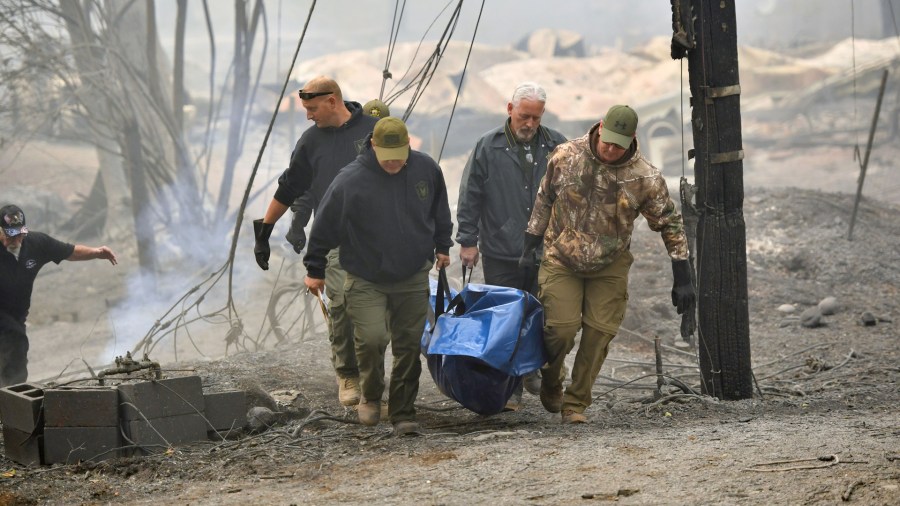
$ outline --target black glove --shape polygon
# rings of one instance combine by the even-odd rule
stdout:
[[[531,234],[525,231],[524,251],[518,262],[518,266],[522,269],[532,267],[537,264],[536,250],[543,240],[542,236]]]
[[[671,294],[673,304],[676,308],[678,314],[693,311],[695,303],[695,293],[692,285],[690,264],[688,260],[672,261],[672,267],[674,280],[673,287]]]
[[[305,227],[308,223],[311,215],[312,210],[302,205],[297,205],[302,199],[298,199],[292,207],[294,213],[289,230],[285,237],[288,243],[290,243],[297,254],[301,253],[306,244],[307,240],[305,231]]]
[[[255,244],[254,251],[257,264],[264,270],[268,270],[269,267],[268,262],[270,255],[269,239],[274,228],[274,224],[263,223],[263,219],[258,219],[253,221],[255,237]]]

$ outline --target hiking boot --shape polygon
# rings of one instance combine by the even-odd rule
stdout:
[[[541,379],[540,370],[536,370],[530,373],[529,373],[524,376],[523,381],[524,389],[528,392],[533,395],[539,395],[541,387]]]
[[[380,409],[380,416],[383,418],[388,418],[389,416],[389,404],[387,400],[381,400]]]
[[[359,404],[360,400],[360,396],[359,377],[352,377],[344,378],[338,377],[337,381],[339,389],[339,400],[342,405],[347,406],[353,406]]]
[[[563,396],[563,390],[561,385],[555,387],[550,387],[542,379],[540,393],[540,399],[542,404],[547,411],[553,413],[557,413],[561,411]]]
[[[587,423],[588,420],[586,416],[581,413],[576,412],[573,410],[567,409],[562,411],[562,415],[561,416],[563,424],[580,424]]]
[[[370,426],[374,426],[379,423],[381,416],[381,403],[377,400],[367,400],[363,399],[357,406],[358,419],[362,425]]]
[[[421,427],[416,421],[412,420],[405,421],[401,421],[394,423],[394,436],[405,436],[422,435]]]

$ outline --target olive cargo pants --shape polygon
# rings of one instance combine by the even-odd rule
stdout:
[[[353,323],[355,349],[359,366],[361,396],[370,401],[379,401],[385,389],[385,350],[390,342],[393,359],[390,380],[388,405],[390,422],[394,423],[416,419],[414,404],[417,396],[421,371],[420,352],[420,341],[424,330],[429,301],[429,289],[428,274],[432,265],[429,261],[420,271],[408,278],[392,283],[373,283],[348,273],[345,287],[349,315]]]
[[[331,316],[329,323],[329,338],[332,354],[332,365],[338,377],[345,378],[359,377],[359,373],[353,340],[353,332],[352,323],[347,313],[346,308],[344,288],[347,274],[342,268],[339,259],[339,249],[334,249],[328,253],[325,279],[326,287],[326,292],[330,300],[329,309]]]

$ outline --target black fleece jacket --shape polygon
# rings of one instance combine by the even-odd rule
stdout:
[[[320,128],[315,126],[308,128],[301,136],[292,153],[289,167],[280,175],[274,199],[283,204],[289,206],[300,196],[311,190],[305,198],[310,200],[307,205],[311,209],[315,209],[338,171],[352,161],[364,150],[367,135],[371,133],[378,119],[362,114],[362,108],[358,102],[345,101],[344,104],[351,113],[350,119],[341,126]]]
[[[324,279],[327,252],[340,246],[340,260],[343,270],[374,283],[386,283],[402,281],[422,269],[427,261],[433,261],[436,253],[449,254],[453,226],[448,201],[447,191],[441,168],[428,155],[412,150],[405,166],[395,175],[388,174],[379,164],[370,146],[354,161],[341,170],[327,191],[317,211],[304,261],[309,277]]]

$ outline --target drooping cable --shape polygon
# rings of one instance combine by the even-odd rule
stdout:
[[[425,31],[419,41],[415,51],[410,60],[406,70],[402,76],[397,81],[388,93],[389,96],[393,96],[395,91],[401,82],[405,80],[411,69],[418,55],[424,41],[430,31],[446,10],[453,2],[455,0],[448,0],[448,1],[439,13],[434,18]],[[390,105],[391,101],[384,100],[386,104]]]
[[[467,55],[457,88],[456,94],[449,118],[440,150],[436,161],[440,163],[442,155],[446,142],[461,90],[463,85],[468,64],[474,44],[483,11],[485,0],[482,0],[482,2],[473,32],[472,37]]]
[[[390,104],[401,95],[411,89],[415,88],[411,97],[410,102],[402,117],[405,122],[408,119],[419,99],[432,78],[448,45],[457,25],[462,4],[462,0],[459,0],[456,8],[451,15],[451,18],[436,45],[435,49],[420,69],[412,79],[409,84],[384,98],[385,103]]]
[[[244,214],[249,198],[250,192],[269,138],[279,111],[279,108],[291,79],[292,72],[295,65],[313,13],[316,5],[316,0],[312,0],[308,14],[290,65],[285,75],[285,79],[278,99],[274,108],[272,116],[246,186],[239,210],[236,214],[235,226],[228,261],[228,305],[233,308],[233,279],[234,259]]]
[[[392,74],[390,73],[389,69],[399,32],[399,27],[405,10],[406,0],[403,0],[403,6],[399,8],[399,16],[398,14],[399,0],[395,0],[395,6],[390,36],[386,53],[386,59],[383,71],[381,88],[379,94],[379,99],[383,99],[385,86],[387,80],[392,78]]]

